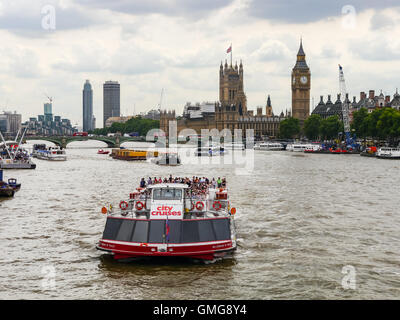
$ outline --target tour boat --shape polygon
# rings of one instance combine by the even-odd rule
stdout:
[[[97,154],[109,154],[110,151],[101,149],[99,150],[98,150]]]
[[[138,160],[146,160],[149,158],[158,157],[158,151],[153,151],[137,150],[118,148],[120,149],[112,149],[110,156],[114,159],[131,161]]]
[[[387,147],[383,147],[377,150],[376,157],[382,159],[400,159],[400,148],[393,148]]]
[[[197,156],[209,156],[209,157],[213,156],[217,156],[226,154],[227,152],[225,148],[221,146],[216,146],[210,145],[208,146],[198,147],[194,154]]]
[[[46,144],[34,144],[33,146],[32,153],[32,157],[36,158],[38,153],[40,152],[38,151],[42,151],[47,149],[47,148]]]
[[[163,153],[157,158],[152,159],[152,162],[158,165],[165,166],[177,166],[181,165],[181,160],[178,154],[177,153],[173,153],[169,152],[171,153]]]
[[[44,160],[59,161],[65,161],[68,159],[67,158],[65,150],[57,146],[58,147],[49,147],[48,149],[44,150],[36,150],[36,158]]]
[[[322,145],[316,144],[312,144],[303,151],[306,153],[321,153],[323,150],[321,146]]]
[[[135,192],[131,193],[128,200],[120,201],[118,209],[102,207],[102,213],[107,214],[104,232],[101,239],[97,245],[97,249],[108,252],[117,260],[121,260],[144,257],[183,257],[208,261],[213,261],[218,258],[229,257],[236,249],[236,238],[234,218],[237,209],[230,207],[227,189],[223,188],[214,189],[210,186],[200,199],[196,194],[196,190],[183,183],[163,183],[150,185],[145,188],[137,188]]]
[[[224,144],[224,149],[233,150],[245,150],[245,144],[241,142],[234,142],[230,143]]]
[[[284,150],[284,145],[280,143],[268,142],[263,142],[254,146],[254,149],[257,150],[278,151],[283,150]]]
[[[286,148],[287,151],[296,152],[304,152],[305,150],[313,148],[313,145],[311,144],[288,144]]]

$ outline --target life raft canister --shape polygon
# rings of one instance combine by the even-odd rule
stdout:
[[[140,211],[141,210],[144,208],[144,204],[140,201],[138,201],[135,206],[136,209]]]
[[[122,210],[126,210],[128,207],[128,203],[125,201],[121,201],[119,205],[120,209]]]
[[[198,201],[195,206],[198,211],[202,211],[204,207],[204,205],[202,201]]]
[[[222,207],[222,205],[220,201],[214,201],[213,206],[213,208],[217,211],[221,209]]]

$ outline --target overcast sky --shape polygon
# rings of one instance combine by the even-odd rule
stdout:
[[[103,107],[102,84],[108,80],[117,80],[121,85],[121,111],[123,115],[148,111],[159,104],[161,91],[164,87],[163,108],[176,110],[180,115],[186,102],[218,101],[219,67],[221,60],[229,59],[226,49],[233,43],[233,61],[244,61],[244,86],[250,110],[266,104],[267,94],[271,95],[273,109],[276,114],[291,108],[291,96],[290,77],[301,37],[312,76],[311,95],[317,105],[320,95],[335,97],[339,90],[338,75],[338,63],[344,67],[347,89],[352,96],[371,89],[392,95],[400,84],[400,2],[392,0],[356,0],[352,1],[288,0],[271,1],[265,0],[43,0],[0,0],[0,34],[2,41],[0,48],[0,109],[21,112],[24,120],[43,113],[43,104],[46,100],[45,93],[53,97],[53,113],[71,119],[74,124],[82,125],[82,91],[85,80],[89,79],[94,89],[94,111],[98,127],[102,127]]]

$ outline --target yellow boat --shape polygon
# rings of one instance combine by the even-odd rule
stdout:
[[[129,149],[112,149],[112,151],[110,155],[113,159],[117,159],[130,161],[135,160],[145,160],[149,158],[156,157],[158,157],[158,151],[133,150]]]

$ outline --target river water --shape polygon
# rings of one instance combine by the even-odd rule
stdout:
[[[400,161],[389,161],[351,155],[297,154],[299,153],[257,151],[247,160],[252,166],[243,174],[228,164],[184,164],[178,167],[161,167],[145,162],[130,162],[114,160],[106,155],[97,155],[97,148],[106,146],[98,141],[70,143],[67,150],[68,161],[57,163],[34,159],[38,167],[34,170],[4,171],[5,179],[16,177],[23,186],[13,199],[0,200],[0,238],[2,245],[0,256],[0,299],[400,299],[400,181],[399,177]],[[206,265],[178,260],[123,263],[116,262],[94,248],[104,229],[105,216],[100,213],[101,206],[110,203],[116,205],[137,187],[141,177],[178,176],[227,177],[231,202],[237,209],[236,220],[238,248],[233,258]]]

